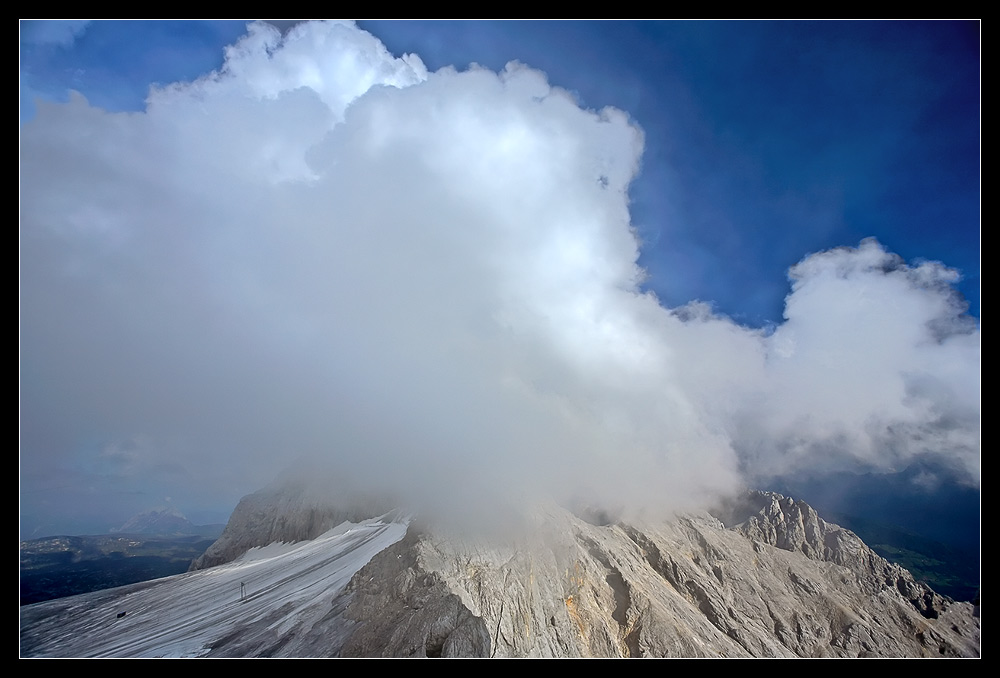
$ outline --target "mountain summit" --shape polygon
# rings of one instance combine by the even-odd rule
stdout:
[[[114,533],[167,535],[172,534],[198,534],[204,529],[196,526],[177,510],[171,507],[159,507],[135,515],[128,519],[121,527],[110,531]]]
[[[595,525],[553,506],[535,514],[535,530],[504,545],[463,542],[441,534],[414,530],[363,568],[332,605],[345,610],[333,625],[349,622],[353,631],[338,652],[343,656],[487,656],[509,657],[972,656],[978,655],[979,620],[971,604],[950,602],[914,580],[908,572],[876,555],[855,534],[822,520],[807,504],[774,494],[754,493],[730,512],[730,527],[709,513],[689,514],[667,523]]]
[[[313,539],[300,533],[304,523],[313,531],[326,529],[323,521],[344,520],[337,512],[302,514],[309,501],[260,493],[242,501],[229,523],[245,531],[241,541],[235,527],[219,540],[230,545],[228,563],[151,583],[22,608],[22,649],[39,656],[87,656],[596,657],[978,657],[981,631],[977,607],[940,596],[870,550],[855,534],[820,518],[808,504],[771,493],[754,492],[713,514],[687,513],[667,522],[587,520],[555,504],[535,508],[515,530],[479,538],[387,514],[376,520],[343,523]],[[297,544],[253,544],[261,539],[282,542],[280,525],[287,525]],[[109,622],[100,630],[92,630],[94,615]]]

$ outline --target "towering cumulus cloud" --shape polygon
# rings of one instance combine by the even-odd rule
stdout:
[[[139,482],[242,492],[301,457],[322,458],[353,481],[421,503],[511,500],[539,492],[627,507],[678,509],[732,491],[749,469],[773,472],[824,462],[892,468],[916,456],[945,454],[978,483],[979,333],[958,308],[950,284],[955,273],[935,263],[907,266],[875,243],[809,256],[793,269],[785,322],[771,334],[741,327],[698,303],[670,310],[644,291],[626,191],[641,162],[642,133],[621,110],[586,111],[539,72],[513,62],[500,74],[481,69],[428,71],[417,56],[392,57],[375,38],[349,24],[309,22],[282,36],[270,26],[253,24],[216,74],[152,91],[145,112],[113,114],[91,107],[82,97],[43,106],[22,133],[22,456],[26,485],[42,470]]]
[[[980,335],[974,321],[966,314],[966,304],[952,288],[958,274],[933,261],[910,267],[869,238],[856,249],[842,248],[809,256],[790,270],[794,290],[786,299],[785,321],[767,341],[767,387],[757,406],[746,408],[745,430],[756,429],[762,456],[753,459],[767,466],[761,470],[776,474],[807,466],[823,469],[854,461],[883,470],[897,469],[919,458],[933,458],[967,480],[978,484],[980,473]]]

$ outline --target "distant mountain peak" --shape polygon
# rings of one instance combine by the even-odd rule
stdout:
[[[197,534],[199,529],[174,507],[158,507],[138,514],[130,518],[120,527],[111,531],[115,533],[140,534],[179,535],[186,534]]]

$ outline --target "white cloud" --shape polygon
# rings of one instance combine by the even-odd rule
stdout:
[[[360,478],[425,501],[470,494],[493,499],[537,490],[567,496],[583,492],[608,504],[680,508],[738,486],[740,464],[753,457],[764,468],[802,465],[822,446],[840,440],[848,460],[879,464],[887,437],[894,461],[962,441],[965,456],[978,447],[978,331],[956,333],[948,270],[937,264],[906,268],[875,244],[811,256],[794,269],[786,322],[771,337],[741,327],[697,304],[672,312],[639,289],[638,244],[630,226],[627,189],[639,166],[643,134],[620,110],[586,111],[538,72],[515,63],[499,74],[478,68],[428,73],[416,56],[395,59],[371,36],[347,24],[300,24],[283,39],[272,27],[254,25],[218,74],[154,91],[144,114],[112,114],[90,107],[82,98],[43,107],[22,135],[22,434],[25,466],[69,464],[81,437],[109,442],[142,435],[153,453],[214,483],[248,490],[300,455],[323,457]]]
[[[772,453],[763,455],[774,473],[791,468],[836,463],[842,456],[889,470],[922,455],[941,456],[979,482],[980,334],[951,286],[958,274],[938,263],[927,262],[911,267],[869,238],[857,248],[842,248],[809,256],[791,270],[793,290],[786,300],[786,320],[768,340],[767,397],[761,400],[752,417]]]

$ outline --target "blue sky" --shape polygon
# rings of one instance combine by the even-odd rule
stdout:
[[[138,510],[168,503],[197,519],[216,519],[298,456],[316,456],[350,473],[430,504],[444,497],[533,491],[582,493],[608,503],[655,502],[674,491],[664,510],[688,507],[749,482],[837,472],[907,472],[931,487],[938,475],[979,488],[980,150],[980,24],[974,22],[393,22],[248,28],[246,22],[21,22],[21,132],[22,522],[28,533],[123,521]],[[531,488],[510,469],[533,465]]]

